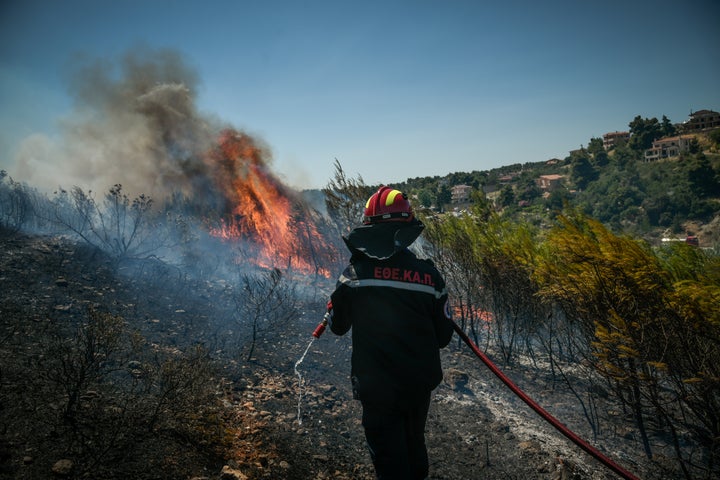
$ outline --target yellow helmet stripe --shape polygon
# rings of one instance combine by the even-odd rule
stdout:
[[[394,202],[397,195],[401,195],[402,193],[398,190],[392,190],[387,196],[385,202],[385,206],[391,206]]]

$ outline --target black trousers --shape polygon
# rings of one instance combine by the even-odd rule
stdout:
[[[421,480],[427,478],[429,466],[424,433],[430,401],[430,391],[405,401],[398,401],[388,404],[362,402],[363,408],[362,422],[367,442],[378,480]]]

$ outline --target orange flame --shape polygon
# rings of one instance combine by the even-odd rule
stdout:
[[[456,319],[464,319],[477,320],[485,324],[485,328],[489,328],[489,326],[493,321],[493,314],[490,312],[476,306],[460,305],[455,305],[453,308],[453,317]]]
[[[246,240],[250,242],[252,251],[248,252],[249,259],[258,266],[296,269],[305,273],[316,273],[327,276],[331,273],[327,268],[317,264],[322,255],[315,254],[331,248],[323,239],[316,227],[308,220],[298,220],[294,214],[294,204],[286,188],[270,173],[264,160],[264,153],[251,137],[233,130],[225,130],[220,136],[217,148],[209,154],[207,160],[215,174],[215,184],[219,186],[224,196],[228,213],[219,228],[212,229],[210,234],[226,240]]]

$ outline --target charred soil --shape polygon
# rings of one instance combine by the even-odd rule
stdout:
[[[4,233],[0,237],[0,478],[17,479],[71,478],[200,479],[374,479],[360,421],[361,409],[349,390],[350,338],[326,334],[312,344],[304,361],[294,369],[322,312],[326,285],[314,286],[316,294],[299,302],[295,318],[281,324],[270,321],[244,329],[237,319],[237,290],[230,281],[192,278],[177,269],[152,259],[130,264],[114,262],[100,252],[57,238]],[[549,427],[511,393],[456,339],[443,353],[445,380],[433,395],[426,433],[432,479],[609,479],[617,477]],[[579,405],[540,369],[515,366],[507,371],[524,388],[582,435],[592,435]],[[639,476],[664,477],[657,464],[645,465],[633,430],[618,412],[613,424],[606,423],[595,444]],[[249,359],[247,346],[252,340],[254,349]]]

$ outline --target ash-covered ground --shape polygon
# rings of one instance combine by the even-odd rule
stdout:
[[[351,336],[337,337],[328,332],[313,343],[296,373],[294,367],[308,345],[332,284],[331,280],[305,285],[295,315],[284,321],[258,324],[251,358],[247,358],[252,329],[237,321],[237,294],[230,280],[190,279],[178,270],[151,262],[130,267],[116,264],[99,252],[57,238],[5,233],[0,238],[1,395],[0,412],[0,478],[17,479],[69,478],[208,479],[373,479],[374,475],[360,423],[361,409],[349,390]],[[217,392],[223,411],[225,439],[212,447],[169,422],[165,428],[150,431],[126,428],[122,433],[142,431],[142,437],[106,440],[102,431],[86,433],[86,439],[73,437],[60,419],[35,419],[35,412],[43,411],[45,402],[62,402],[67,399],[26,399],[32,392],[22,390],[43,344],[24,332],[36,332],[39,325],[80,324],[88,306],[118,315],[151,346],[182,351],[197,343],[204,344],[218,369],[221,387]],[[426,435],[431,465],[430,478],[438,480],[505,479],[610,479],[619,477],[564,438],[511,393],[456,337],[442,353],[445,381],[433,395]],[[505,368],[506,373],[552,414],[640,478],[674,478],[658,469],[663,457],[658,456],[652,464],[645,460],[635,431],[618,406],[601,400],[599,406],[601,431],[594,439],[579,402],[562,384],[554,381],[542,365],[517,365]],[[107,441],[107,451],[90,448],[101,441]],[[662,440],[654,437],[656,451],[664,452]],[[117,413],[117,401],[107,411]]]
[[[473,354],[456,343],[442,353],[445,380],[434,394],[429,415],[426,436],[431,465],[430,478],[439,480],[484,479],[604,479],[619,478],[548,425],[520,400],[515,397]],[[348,377],[350,340],[327,334],[313,343],[306,358],[298,368],[303,377],[302,399],[299,403],[302,423],[298,423],[298,379],[292,378],[293,358],[285,360],[285,371],[256,373],[256,382],[241,393],[242,397],[260,408],[276,441],[287,446],[283,465],[288,469],[286,478],[333,478],[374,479],[374,474],[364,443],[359,402],[352,400]],[[514,369],[508,372],[539,400],[554,404],[555,415],[580,427],[584,432],[582,412],[571,400],[554,394],[535,373]],[[601,449],[631,470],[641,467],[633,462],[640,446],[612,440],[619,437],[613,432],[603,437],[613,442]],[[304,338],[300,333],[295,351],[300,358]],[[284,365],[279,358],[275,365]]]

